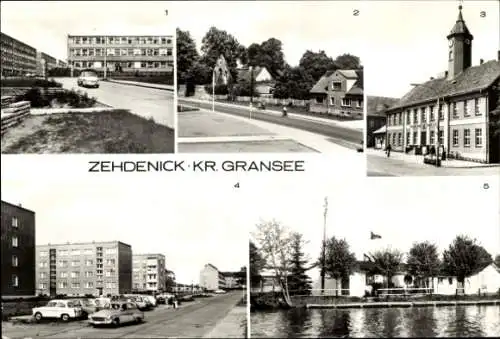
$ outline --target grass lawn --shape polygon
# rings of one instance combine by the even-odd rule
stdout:
[[[43,115],[36,115],[30,116],[19,125],[10,129],[2,136],[1,145],[1,152],[5,154],[36,153],[174,153],[174,130],[150,120],[137,116],[125,110],[116,110],[91,113],[78,113]]]

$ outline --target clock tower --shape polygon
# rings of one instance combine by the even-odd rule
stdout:
[[[462,15],[462,7],[460,4],[458,18],[448,37],[447,35],[449,49],[448,52],[448,79],[452,79],[459,74],[471,66],[472,56],[472,43],[473,37],[466,25]]]

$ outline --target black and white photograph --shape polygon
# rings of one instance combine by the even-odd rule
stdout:
[[[483,178],[471,178],[458,184],[455,178],[439,178],[424,178],[426,185],[420,179],[389,181],[383,179],[326,184],[314,184],[309,180],[299,180],[293,185],[267,182],[265,196],[256,189],[247,195],[252,207],[245,212],[250,231],[249,271],[250,275],[251,337],[268,338],[431,337],[500,337],[500,239],[499,182],[497,177],[486,184]]]
[[[223,179],[204,184],[202,180],[186,176],[166,179],[155,175],[134,177],[134,185],[123,185],[124,177],[118,176],[54,175],[43,180],[29,168],[29,162],[13,159],[8,167],[2,167],[1,233],[2,287],[2,339],[27,338],[195,338],[243,338],[247,331],[247,297],[248,231],[241,226],[245,223],[239,214],[239,201],[232,184]],[[42,166],[45,170],[55,166]]]
[[[2,143],[1,150],[2,154],[89,153],[175,153],[175,144],[174,61],[175,27],[171,22],[165,2],[126,1],[121,3],[114,1],[6,1],[1,4],[1,119]]]
[[[371,48],[370,57],[367,61],[366,93],[367,97],[366,136],[367,176],[429,176],[500,175],[500,1],[470,1],[377,1],[367,2],[366,25],[371,27],[366,33],[366,42]],[[373,25],[385,15],[392,16],[383,25]]]
[[[358,1],[242,1],[180,2],[172,2],[172,14],[176,19],[177,33],[178,153],[287,153],[291,152],[312,153],[329,153],[340,157],[359,156],[363,149],[363,58],[364,44],[363,25],[359,14],[362,4]],[[335,12],[335,20],[330,19]]]

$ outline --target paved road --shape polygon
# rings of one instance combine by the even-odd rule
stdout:
[[[469,175],[473,176],[484,175],[489,175],[496,176],[500,175],[500,167],[497,166],[489,167],[457,168],[437,167],[431,165],[415,163],[410,163],[402,160],[383,157],[376,155],[367,154],[367,175],[370,176],[465,176]]]
[[[318,122],[296,118],[291,116],[284,118],[279,115],[271,113],[265,113],[254,110],[252,113],[252,119],[260,120],[299,129],[337,139],[339,139],[359,145],[361,140],[363,140],[363,131],[345,128],[340,126],[336,126],[331,124],[325,124]],[[215,102],[215,110],[219,112],[232,114],[243,117],[249,117],[249,107],[228,106]],[[208,102],[204,103],[200,102],[196,102],[183,98],[178,98],[178,103],[212,110],[212,103]]]
[[[56,81],[62,83],[64,88],[69,89],[79,89],[87,92],[89,96],[94,97],[101,103],[117,108],[129,109],[132,113],[148,118],[152,118],[158,123],[174,129],[174,116],[176,113],[176,108],[174,105],[174,96],[173,92],[159,89],[149,88],[109,82],[101,81],[98,89],[77,87],[77,78],[57,78]]]
[[[67,323],[62,323],[23,325],[14,325],[10,323],[2,323],[2,335],[8,338],[32,338],[36,337],[55,338],[154,338],[177,337],[202,337],[210,332],[220,320],[222,320],[243,296],[241,291],[204,299],[198,299],[194,302],[182,304],[178,309],[167,308],[162,305],[152,311],[145,312],[145,321],[141,324],[127,325],[116,328],[94,328],[88,325],[86,321],[78,321]]]

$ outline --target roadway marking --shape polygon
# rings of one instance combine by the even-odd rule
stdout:
[[[208,143],[212,143],[235,142],[242,142],[265,141],[271,141],[294,140],[289,137],[285,136],[278,136],[274,135],[268,136],[263,135],[261,136],[235,136],[213,137],[183,137],[177,138],[177,144]]]

